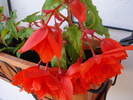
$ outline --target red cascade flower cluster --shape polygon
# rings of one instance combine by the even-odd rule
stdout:
[[[126,50],[133,50],[133,46],[129,46],[125,47],[121,46],[119,43],[114,40],[109,38],[106,38],[101,41],[101,48],[103,52],[102,54],[98,55],[96,55],[92,57],[86,61],[82,63],[82,60],[79,58],[77,62],[72,65],[66,70],[60,69],[61,71],[61,73],[59,73],[59,69],[58,67],[43,69],[38,68],[40,67],[35,66],[29,67],[29,68],[22,71],[15,75],[12,80],[13,80],[12,84],[15,85],[21,85],[21,89],[23,90],[23,89],[29,93],[34,92],[32,93],[36,94],[39,99],[41,99],[48,94],[53,96],[56,98],[60,98],[60,100],[70,100],[72,99],[72,95],[77,94],[85,94],[87,89],[88,90],[90,89],[90,85],[99,85],[106,80],[106,79],[111,78],[116,76],[116,74],[121,74],[121,69],[123,69],[122,65],[120,64],[120,60],[126,59],[127,55],[125,51]],[[33,44],[35,48],[36,47],[40,44],[34,44],[37,42],[30,42],[29,45]],[[25,52],[24,46],[19,50],[24,50]],[[52,49],[54,50],[57,48],[56,47]],[[60,52],[60,49],[58,49],[59,51],[57,52]]]

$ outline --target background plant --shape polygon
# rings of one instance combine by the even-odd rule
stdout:
[[[10,14],[10,18],[6,17],[4,14],[4,7],[0,7],[0,31],[1,41],[4,45],[3,48],[0,49],[0,51],[6,51],[4,50],[11,52],[13,53],[11,54],[17,54],[18,57],[20,57],[20,53],[16,53],[16,51],[20,49],[23,45],[29,36],[33,33],[35,29],[32,27],[36,27],[40,26],[38,24],[38,19],[39,21],[42,15],[38,15],[39,12],[36,12],[30,15],[29,15],[25,18],[18,22],[15,21],[15,20],[17,17],[17,11],[15,10],[11,11]],[[27,23],[27,26],[20,26],[21,23]]]

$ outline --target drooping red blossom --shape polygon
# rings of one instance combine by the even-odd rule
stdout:
[[[47,75],[49,75],[49,73],[44,70],[40,70],[37,66],[31,66],[33,67],[28,67],[30,68],[25,69],[22,71],[21,71],[15,75],[14,76],[12,79],[12,84],[16,86],[19,85],[21,85],[21,89],[25,89],[25,91],[27,91],[29,93],[34,91],[32,88],[32,84],[36,78],[41,77]]]
[[[103,38],[101,45],[101,48],[103,52],[102,54],[93,56],[94,57],[89,58],[86,62],[82,63],[80,68],[79,69],[84,79],[94,85],[97,85],[103,82],[108,78],[110,78],[114,77],[118,74],[121,74],[121,69],[123,69],[122,65],[120,64],[120,60],[126,59],[127,55],[125,50],[133,50],[133,46],[125,46],[127,47],[122,46],[117,42],[111,39],[107,39],[104,40]]]
[[[31,66],[33,67],[30,67],[21,71],[15,75],[12,79],[12,84],[16,86],[16,85],[20,85],[21,86],[21,90],[24,90],[29,93],[33,92],[39,99],[42,99],[48,94],[55,97],[56,98],[60,98],[60,100],[70,100],[72,99],[73,91],[73,86],[70,78],[66,75],[65,74],[66,71],[62,69],[61,70],[63,74],[58,74],[58,69],[57,67],[51,68],[46,69],[48,70],[40,69],[40,68],[36,66]]]
[[[70,9],[71,9],[73,15],[77,18],[79,22],[84,22],[86,19],[86,13],[85,15],[86,8],[84,4],[79,0],[72,0],[70,5]]]
[[[66,74],[74,81],[78,78],[80,77],[80,71],[79,73],[78,69],[80,66],[81,62],[79,61],[77,61],[77,62],[71,65],[68,69]]]
[[[88,82],[90,82],[90,84],[96,85],[100,85],[100,83],[104,83],[103,82],[107,80],[105,79],[111,78],[116,76],[116,74],[121,74],[121,69],[123,69],[122,64],[121,66],[120,61],[110,56],[101,54],[99,55],[95,55],[97,56],[92,57],[85,62],[81,64],[81,67],[79,69],[82,75],[83,79],[84,79]]]
[[[119,60],[127,59],[125,58],[128,56],[125,50],[133,50],[133,46],[131,45],[132,46],[127,46],[125,47],[121,45],[119,45],[121,44],[116,41],[110,38],[106,38],[102,40],[100,45],[101,49],[104,54],[108,54],[111,55]]]
[[[106,38],[102,39],[100,46],[103,53],[104,52],[114,49],[121,47],[123,46],[119,45],[121,44],[116,41],[110,38]]]
[[[60,100],[72,100],[73,92],[73,85],[70,77],[66,74],[67,70],[61,69],[61,72],[63,73],[59,74],[58,71],[59,70],[58,67],[52,67],[54,68],[49,68],[50,73],[53,75],[60,81],[61,85],[60,84],[61,90],[59,96]]]
[[[74,96],[76,94],[85,94],[87,89],[88,91],[90,88],[90,84],[88,82],[84,82],[86,81],[82,78],[80,73],[79,70],[78,70],[81,64],[81,60],[79,58],[78,61],[70,66],[67,71],[66,73],[70,78],[73,84],[73,92]]]
[[[60,99],[63,100],[72,100],[73,92],[73,85],[69,77],[67,76],[63,76],[61,77],[62,91],[60,95]]]
[[[61,31],[52,32],[54,31],[52,30],[46,25],[43,26],[43,27],[37,30],[33,33],[31,35],[26,42],[18,52],[21,52],[22,53],[28,50],[35,50],[39,55],[42,61],[46,63],[50,61],[53,57],[54,55],[58,57],[56,58],[60,58],[61,56],[61,52],[62,46],[61,39],[62,41]]]

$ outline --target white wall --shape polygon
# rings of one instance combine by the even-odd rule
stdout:
[[[125,28],[133,30],[133,1],[131,0],[93,0],[94,4],[97,5],[98,10],[100,15],[103,20],[103,23],[104,25],[113,26]],[[132,79],[133,73],[133,58],[132,60],[133,55],[133,51],[128,51],[128,53],[129,57],[126,60],[122,61],[122,65],[123,65],[125,69],[123,70],[121,75],[119,75],[115,86],[112,86],[108,93],[107,98],[107,100],[133,100],[133,94],[132,89],[133,91],[133,77]],[[121,41],[119,40],[125,37],[130,36],[131,32],[127,32],[115,30],[109,30],[110,34],[111,34],[111,38],[116,39],[114,40]]]
[[[97,5],[98,10],[100,15],[103,20],[103,24],[106,25],[120,27],[124,28],[133,29],[133,0],[93,0],[94,4]],[[128,54],[129,56],[127,60],[122,61],[122,65],[123,65],[125,69],[122,71],[122,75],[119,75],[116,85],[111,87],[111,88],[109,91],[107,96],[107,100],[133,100],[132,89],[133,91],[133,85],[132,87],[133,81],[132,77],[133,75],[133,58],[132,60],[133,55],[133,51],[128,51]],[[34,12],[34,11],[38,11],[40,10],[44,0],[11,0],[13,8],[13,9],[17,9],[18,13],[18,18],[15,20],[19,20]],[[34,100],[31,95],[24,94],[22,93],[16,92],[16,88],[3,82],[4,81],[0,80],[0,97],[2,100]],[[110,29],[109,31],[111,35],[112,38],[118,41],[123,38],[128,36],[132,33],[128,32],[120,31]],[[1,6],[2,4],[1,2],[3,2],[6,0],[0,0],[0,4]],[[14,93],[17,95],[13,95],[12,93]],[[10,95],[8,94],[11,94],[11,96],[10,98]],[[16,97],[16,96],[20,96],[20,97]],[[8,95],[4,94],[7,93]],[[10,99],[11,97],[13,98],[11,99]],[[19,98],[21,97],[21,99]],[[26,99],[27,98],[29,99]]]

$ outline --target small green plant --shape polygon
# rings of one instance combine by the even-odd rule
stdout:
[[[2,7],[0,7],[0,33],[1,41],[4,45],[3,48],[0,48],[0,51],[6,50],[13,53],[13,54],[21,48],[29,36],[34,32],[34,28],[33,28],[34,26],[38,27],[39,26],[37,21],[40,20],[40,19],[42,15],[36,15],[40,12],[36,12],[30,15],[18,22],[15,21],[15,20],[17,17],[16,10],[11,11],[10,14],[10,18],[7,18],[4,14],[4,8]],[[26,23],[28,23],[28,25],[24,27],[25,26],[19,26],[21,22]],[[17,54],[19,54],[18,52]]]

